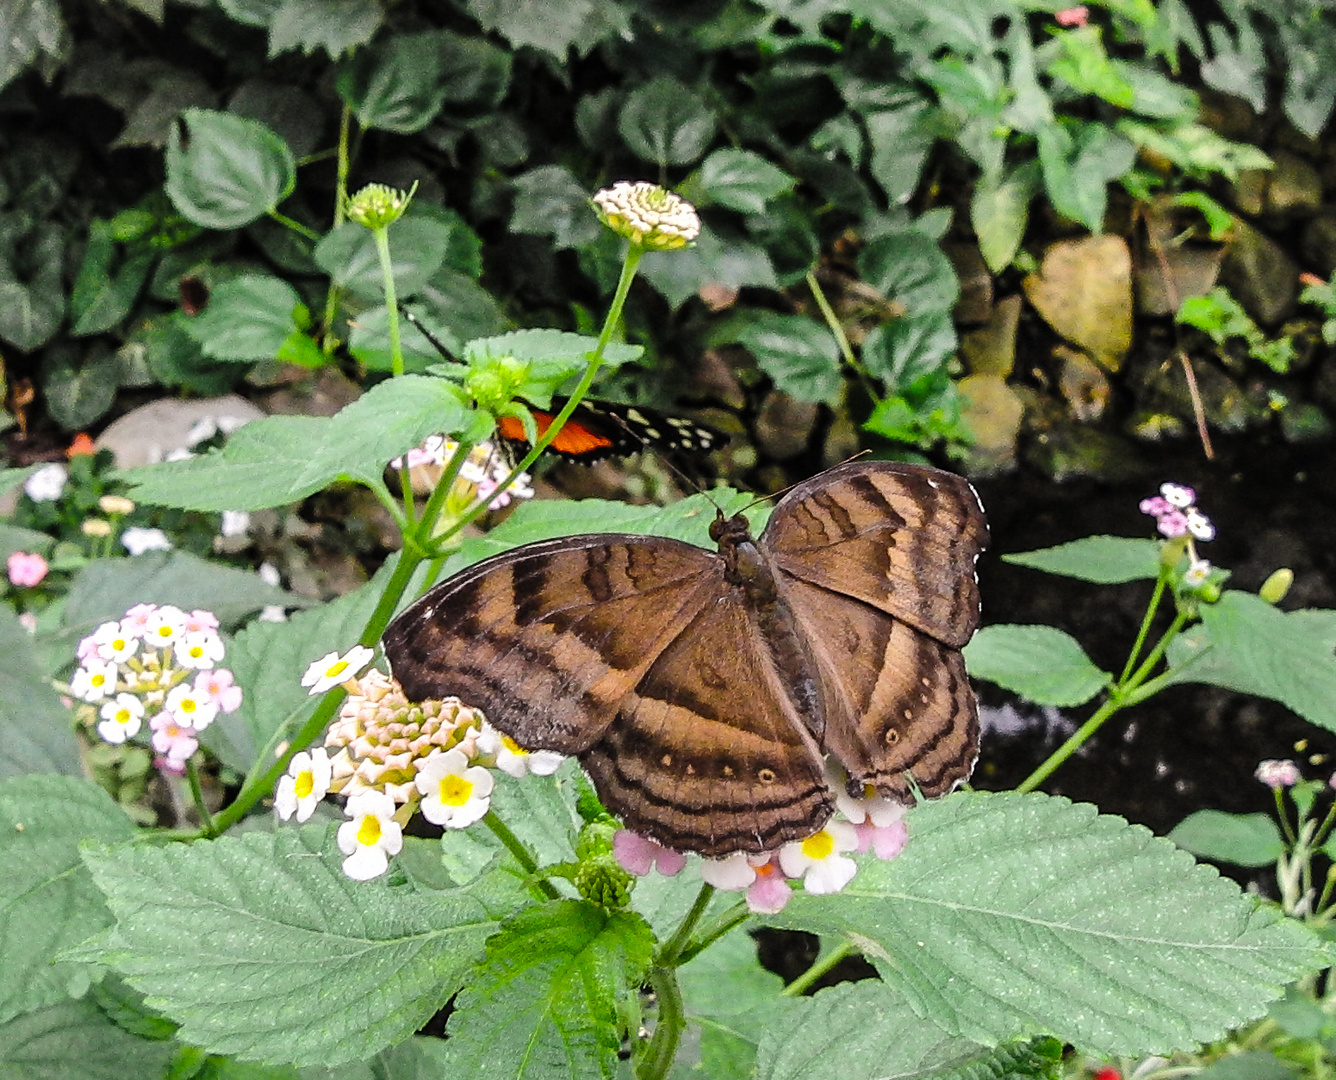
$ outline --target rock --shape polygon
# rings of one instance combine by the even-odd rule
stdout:
[[[1283,437],[1290,443],[1316,442],[1329,440],[1332,436],[1333,426],[1320,407],[1311,403],[1296,403],[1280,410],[1280,426]]]
[[[307,369],[295,368],[296,372],[303,375],[282,388],[270,394],[265,401],[269,411],[275,414],[331,417],[362,395],[362,387],[333,367],[320,368],[313,379]]]
[[[1241,213],[1253,216],[1259,215],[1265,208],[1269,177],[1268,171],[1263,169],[1247,169],[1240,172],[1237,179],[1230,187],[1230,204]]]
[[[1198,232],[1205,236],[1205,228],[1194,229],[1194,221],[1200,222],[1200,216],[1169,205],[1157,205],[1148,209],[1144,216],[1146,243],[1139,246],[1134,267],[1137,313],[1156,315],[1176,313],[1184,298],[1207,294],[1216,283],[1225,252],[1224,245],[1195,237]]]
[[[953,311],[953,318],[958,325],[973,325],[984,322],[991,317],[993,304],[993,277],[984,261],[978,244],[944,244],[944,252],[953,265],[960,287],[960,294]]]
[[[96,442],[97,448],[111,450],[119,467],[123,468],[160,462],[174,451],[189,448],[222,430],[225,434],[250,421],[264,417],[265,413],[251,402],[237,395],[189,400],[165,398],[154,401],[128,412],[107,427]]]
[[[1107,481],[1126,482],[1144,474],[1145,464],[1126,440],[1096,428],[1068,422],[1059,424],[1038,434],[1025,447],[1025,457],[1028,463],[1060,482],[1083,476],[1096,477]]]
[[[1132,319],[1131,258],[1125,241],[1119,236],[1105,235],[1060,241],[1052,245],[1045,254],[1038,273],[1029,275],[1022,281],[1025,294],[1044,320],[1059,334],[1089,352],[1104,369],[1117,372],[1131,343]]]
[[[997,302],[988,321],[982,326],[965,334],[961,339],[960,352],[972,374],[990,374],[1006,377],[1014,370],[1017,330],[1023,302],[1020,295],[1011,295]]]
[[[966,471],[973,475],[990,475],[1014,469],[1016,464],[1017,444],[1023,413],[1023,403],[999,373],[985,373],[966,376],[958,381],[957,388],[964,402],[963,416],[974,437],[974,444],[965,451],[964,460]]]
[[[1059,390],[1068,404],[1071,417],[1079,422],[1088,422],[1098,419],[1103,413],[1109,399],[1110,389],[1107,377],[1097,364],[1085,353],[1060,345],[1054,348],[1054,357],[1060,361]]]
[[[1317,168],[1304,158],[1286,151],[1279,151],[1272,154],[1275,165],[1266,191],[1265,210],[1267,214],[1286,219],[1301,216],[1318,208],[1322,198],[1322,184]]]
[[[1289,315],[1294,306],[1298,290],[1298,266],[1274,241],[1241,219],[1235,218],[1234,231],[1221,271],[1220,280],[1254,320],[1264,326],[1274,326]]]
[[[819,406],[815,403],[800,401],[781,391],[772,391],[762,404],[755,425],[755,437],[757,445],[764,455],[781,462],[796,456],[808,447],[817,416]]]

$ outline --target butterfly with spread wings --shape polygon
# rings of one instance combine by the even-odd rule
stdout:
[[[920,466],[886,462],[850,462],[801,483],[779,501],[758,540],[743,516],[718,517],[710,530],[718,552],[663,537],[611,534],[573,536],[529,544],[482,561],[433,588],[393,621],[383,639],[394,675],[412,700],[458,695],[523,747],[577,755],[605,805],[633,829],[670,847],[711,856],[766,851],[818,831],[835,808],[827,755],[847,771],[850,793],[876,792],[910,802],[913,786],[933,798],[967,778],[978,753],[977,710],[960,651],[978,625],[979,603],[975,563],[989,535],[975,490],[959,476]]]

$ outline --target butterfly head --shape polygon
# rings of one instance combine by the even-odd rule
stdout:
[[[709,535],[712,541],[721,546],[735,546],[742,541],[751,539],[749,522],[742,513],[727,518],[722,511],[716,508],[716,519],[710,524]]]

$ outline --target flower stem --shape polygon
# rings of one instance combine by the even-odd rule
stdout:
[[[782,992],[782,996],[795,997],[804,994],[815,982],[848,956],[854,955],[859,951],[847,940],[841,942],[824,955],[817,958],[809,968],[787,985]]]
[[[538,873],[538,864],[529,851],[495,812],[489,809],[482,821],[501,842],[521,866],[525,873],[532,876]],[[560,894],[550,882],[542,878],[534,880],[534,886],[543,899],[557,900],[561,898]]]
[[[660,951],[657,963],[664,967],[674,967],[679,965],[691,935],[714,895],[715,890],[709,883],[703,883],[693,905],[671,938]]]
[[[203,831],[207,834],[212,834],[213,825],[212,818],[205,801],[199,776],[195,756],[193,755],[186,760],[186,771],[192,798],[198,814]]]
[[[675,970],[669,967],[655,966],[650,972],[649,981],[654,991],[657,1005],[657,1016],[653,1035],[636,1069],[637,1080],[663,1080],[667,1075],[675,1059],[685,1021],[683,1001]]]
[[[695,940],[685,946],[678,957],[678,966],[685,964],[733,929],[749,918],[751,913],[744,901],[739,902],[715,918],[713,922],[706,927]]]

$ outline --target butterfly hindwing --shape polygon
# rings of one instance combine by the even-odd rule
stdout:
[[[612,456],[626,456],[648,450],[695,455],[706,454],[727,444],[730,438],[718,430],[677,415],[669,414],[648,407],[597,401],[586,399],[578,405],[549,448],[564,459],[588,463]],[[505,440],[526,446],[529,442],[519,419],[507,415],[498,421],[498,432]],[[567,399],[554,397],[548,410],[530,406],[538,435],[543,435]]]

